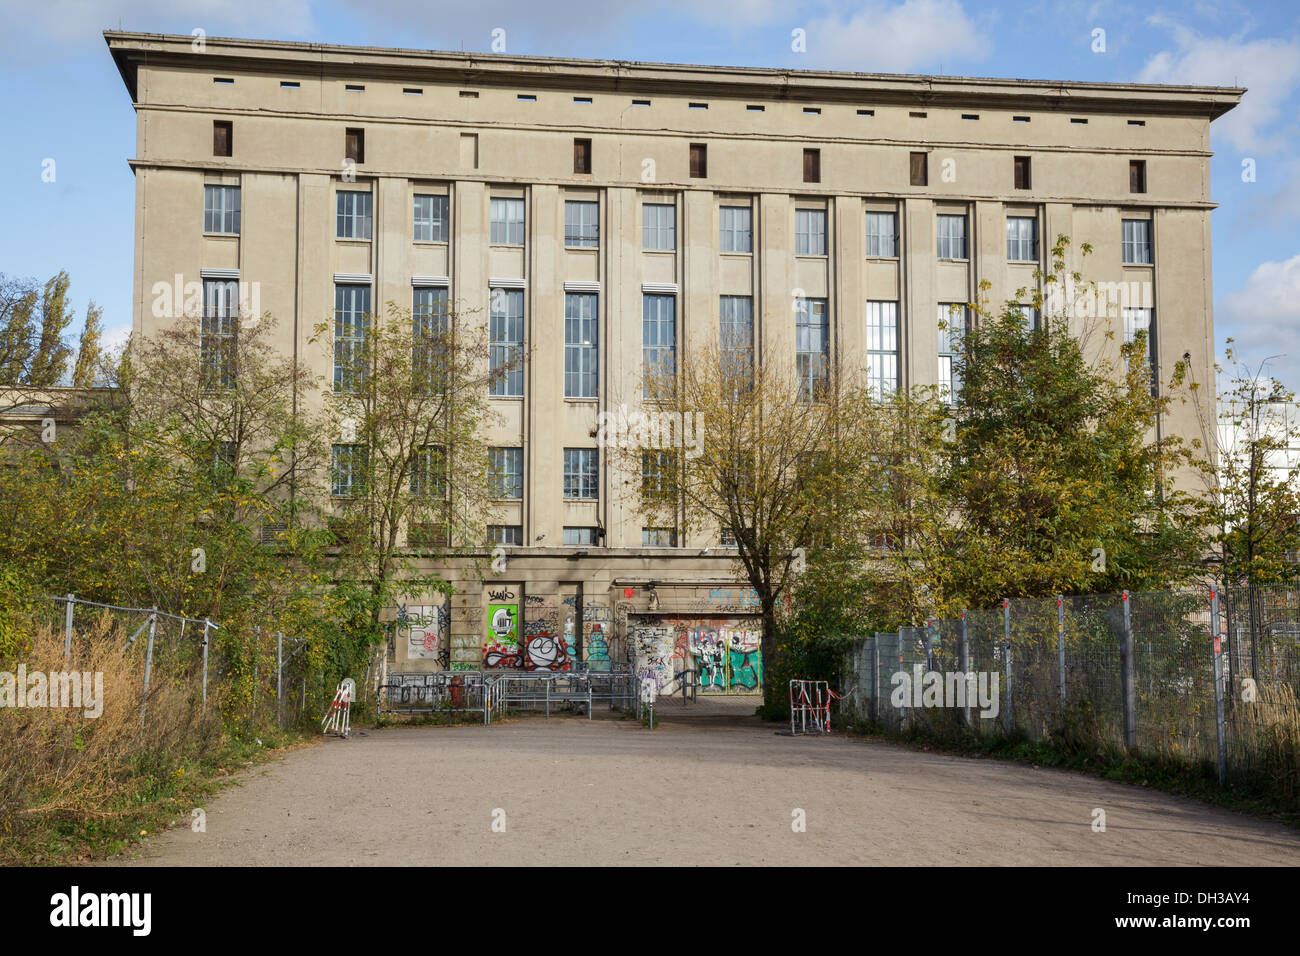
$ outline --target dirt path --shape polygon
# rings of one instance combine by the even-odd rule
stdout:
[[[864,740],[781,737],[751,716],[677,716],[668,708],[665,722],[652,733],[627,719],[529,718],[490,727],[395,727],[290,753],[282,760],[246,774],[241,785],[221,794],[207,808],[207,833],[173,830],[149,840],[128,862],[150,865],[313,864],[758,864],[1255,865],[1300,864],[1300,834],[1180,798],[1074,774],[995,761],[950,757]],[[1106,833],[1091,830],[1093,808],[1106,810]],[[806,813],[806,833],[791,831],[795,807]],[[496,810],[505,811],[505,833],[491,828]]]

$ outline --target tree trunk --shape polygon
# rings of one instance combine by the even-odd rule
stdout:
[[[776,657],[776,603],[775,598],[768,589],[761,589],[760,594],[762,629],[760,646],[763,678],[763,695],[765,709],[769,709],[781,700],[781,696],[772,679],[773,667]]]

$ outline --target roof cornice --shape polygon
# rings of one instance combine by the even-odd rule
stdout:
[[[1204,116],[1212,120],[1238,104],[1245,88],[1009,79],[776,69],[380,48],[283,41],[204,37],[204,53],[195,53],[192,36],[107,31],[103,34],[133,101],[137,99],[136,70],[146,62],[216,71],[282,72],[288,76],[310,75],[339,79],[443,82],[481,87],[502,86],[636,94],[703,95],[725,98],[935,106],[1062,110]]]

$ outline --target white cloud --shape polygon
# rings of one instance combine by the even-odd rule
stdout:
[[[992,51],[992,43],[983,27],[970,20],[959,0],[908,0],[892,4],[876,0],[864,4],[848,18],[836,13],[811,20],[808,25],[808,58],[824,67],[866,72],[936,71],[941,64],[949,74],[951,64],[964,60],[983,60]]]
[[[1267,261],[1259,265],[1240,288],[1222,297],[1217,310],[1216,324],[1219,338],[1233,337],[1235,349],[1248,365],[1255,366],[1270,356],[1282,356],[1270,364],[1269,371],[1295,389],[1300,383],[1300,253],[1282,262]]]
[[[1286,141],[1282,135],[1266,129],[1278,120],[1300,84],[1300,37],[1287,40],[1275,38],[1248,40],[1242,35],[1227,37],[1205,37],[1164,17],[1152,16],[1147,22],[1171,31],[1175,49],[1160,51],[1149,57],[1138,78],[1138,82],[1247,87],[1248,91],[1238,106],[1214,123],[1212,130],[1242,152],[1270,152],[1283,148]]]
[[[211,36],[246,35],[256,33],[275,38],[304,35],[313,29],[312,0],[268,0],[258,3],[248,3],[243,0],[45,0],[39,3],[25,5],[21,15],[8,16],[4,33],[0,35],[0,48],[42,56],[48,55],[44,47],[47,42],[66,43],[102,42],[99,35],[106,29],[189,34],[198,27]],[[39,44],[31,50],[31,40]]]

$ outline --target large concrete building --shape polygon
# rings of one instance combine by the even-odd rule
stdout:
[[[315,325],[330,318],[449,300],[467,314],[491,315],[495,346],[530,349],[528,365],[491,399],[502,420],[493,437],[514,493],[491,537],[509,548],[507,572],[484,583],[465,576],[451,607],[413,607],[393,653],[399,666],[479,668],[492,640],[565,635],[561,658],[626,659],[671,671],[693,648],[713,662],[717,689],[757,689],[756,602],[719,537],[647,527],[611,488],[610,469],[593,436],[597,414],[635,399],[644,359],[666,348],[681,362],[725,330],[750,336],[756,357],[804,355],[866,372],[881,390],[946,381],[956,345],[940,324],[952,305],[976,301],[984,282],[990,302],[1023,301],[1058,234],[1093,246],[1087,276],[1128,295],[1109,305],[1116,338],[1148,327],[1157,371],[1186,359],[1192,379],[1213,386],[1209,123],[1240,101],[1239,89],[794,71],[417,51],[109,32],[105,37],[137,111],[134,331],[154,328],[151,294],[157,283],[201,281],[208,299],[230,294],[230,282],[258,285],[261,309],[278,316],[283,347],[329,379],[328,357],[307,347]],[[1193,410],[1176,406],[1161,427],[1199,436]]]

